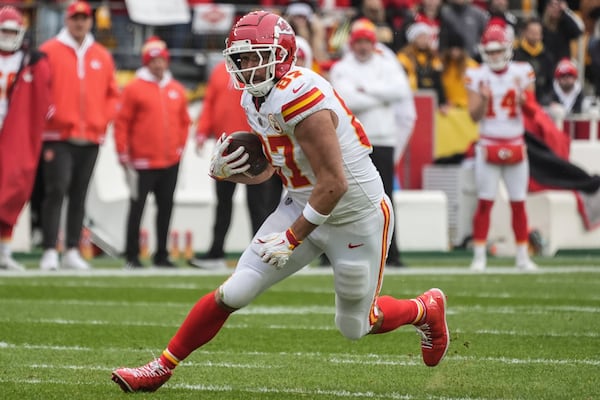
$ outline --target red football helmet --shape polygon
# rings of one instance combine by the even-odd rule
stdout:
[[[295,65],[296,53],[296,43],[294,31],[288,23],[278,15],[263,11],[256,11],[245,15],[233,27],[226,42],[226,47],[223,53],[226,59],[227,70],[234,78],[235,88],[248,91],[254,96],[259,97],[265,96],[274,85],[275,81],[281,78]],[[257,65],[247,66],[242,67],[242,61],[241,54],[249,53],[258,60]],[[264,79],[258,78],[257,71],[265,68],[266,74]]]
[[[14,52],[21,48],[21,47],[26,30],[22,14],[15,8],[11,6],[4,6],[0,8],[0,50],[8,52]]]
[[[492,24],[487,27],[483,34],[479,48],[480,54],[484,63],[488,65],[493,71],[500,71],[506,68],[512,57],[513,44],[512,43],[512,35],[508,33],[506,28],[496,24]]]

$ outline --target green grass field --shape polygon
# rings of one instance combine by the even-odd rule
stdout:
[[[96,269],[90,273],[40,274],[32,268],[25,273],[0,273],[0,399],[252,399],[479,399],[600,399],[600,267],[593,258],[549,258],[539,274],[518,274],[501,260],[486,274],[470,274],[458,259],[410,260],[411,268],[387,272],[382,293],[411,298],[431,287],[441,287],[448,295],[448,321],[451,332],[451,345],[445,360],[436,368],[425,367],[421,360],[418,336],[410,326],[387,334],[368,336],[354,343],[343,338],[334,327],[332,278],[328,269],[313,267],[272,288],[247,308],[233,315],[218,336],[183,362],[166,385],[154,394],[124,394],[109,378],[114,367],[141,365],[160,353],[197,298],[219,285],[225,276],[183,268],[176,271],[121,271],[111,262],[95,261]]]

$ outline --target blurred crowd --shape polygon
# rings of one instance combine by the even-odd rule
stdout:
[[[174,74],[190,86],[199,80],[206,81],[214,64],[206,56],[211,52],[221,52],[229,26],[218,29],[199,31],[197,21],[206,20],[213,24],[226,13],[221,8],[234,4],[233,21],[251,9],[266,8],[282,14],[290,23],[298,35],[306,39],[311,49],[313,69],[325,74],[346,49],[351,23],[358,18],[370,19],[377,26],[377,39],[395,53],[409,71],[412,87],[421,88],[424,84],[437,91],[441,104],[460,105],[464,100],[452,77],[469,63],[481,61],[478,45],[485,26],[492,20],[509,26],[514,34],[515,60],[530,62],[536,71],[538,97],[543,106],[548,106],[552,102],[553,80],[556,67],[562,59],[569,58],[576,64],[578,80],[587,94],[597,95],[600,88],[600,46],[600,2],[596,0],[563,1],[559,0],[323,0],[274,0],[226,2],[212,2],[208,0],[188,0],[191,18],[186,24],[147,26],[131,20],[124,0],[104,0],[90,3],[95,12],[94,33],[98,41],[107,47],[114,56],[117,69],[133,70],[140,66],[138,55],[146,38],[155,34],[163,39],[171,51]],[[62,25],[62,19],[69,0],[38,1],[28,0],[0,2],[22,7],[31,25],[29,35],[33,46],[38,45],[56,34]],[[423,69],[430,68],[432,76],[422,77]]]

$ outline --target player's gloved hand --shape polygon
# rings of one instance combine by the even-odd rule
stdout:
[[[233,175],[245,172],[251,167],[247,161],[249,157],[243,146],[238,147],[236,150],[229,154],[223,155],[227,149],[230,141],[225,133],[223,133],[216,143],[211,156],[210,167],[210,176],[216,179],[221,180],[225,179]]]
[[[272,233],[256,239],[256,243],[259,244],[259,256],[261,257],[262,261],[271,265],[277,269],[281,269],[287,262],[294,249],[303,242],[297,240],[291,228],[284,232]]]

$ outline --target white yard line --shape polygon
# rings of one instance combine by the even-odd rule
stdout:
[[[411,366],[416,364],[421,365],[420,358],[406,355],[380,354],[355,354],[311,352],[278,352],[232,351],[223,350],[209,351],[199,349],[195,353],[205,358],[210,357],[222,357],[231,358],[250,357],[254,360],[258,357],[267,357],[272,360],[274,354],[279,358],[284,357],[306,359],[315,359],[325,362],[336,364],[345,363],[349,364]],[[502,364],[540,364],[584,366],[600,366],[600,359],[558,359],[536,358],[484,357],[452,355],[447,355],[444,360],[448,362],[456,361],[461,362],[465,361],[472,362],[492,362]],[[145,354],[151,356],[157,349],[121,349],[109,348],[101,349],[76,346],[63,346],[20,344],[14,344],[0,341],[0,349],[6,351],[11,349],[22,350],[45,350],[67,352],[85,352],[96,353],[107,352]],[[195,362],[185,361],[180,365],[197,366],[206,366],[205,362]],[[54,368],[65,368],[63,364],[31,364],[34,365],[50,365]],[[220,361],[214,362],[212,367],[226,367]],[[105,366],[105,370],[109,370],[115,366]],[[243,368],[247,368],[248,364],[242,364]],[[97,366],[93,368],[103,368]]]
[[[82,320],[54,319],[34,319],[14,320],[0,319],[0,323],[4,324],[13,323],[21,323],[33,325],[39,324],[48,325],[78,325],[101,326],[116,326],[162,328],[178,328],[181,322],[164,323],[140,321],[120,321]],[[453,329],[452,333],[468,334],[473,335],[486,335],[526,337],[540,337],[538,336],[551,337],[594,338],[600,338],[600,333],[595,331],[587,332],[576,331],[570,332],[537,331],[513,330],[473,330]],[[322,325],[272,324],[266,325],[258,324],[253,325],[244,323],[228,322],[223,329],[255,329],[259,326],[264,329],[275,330],[293,330],[316,331],[335,331],[338,329],[332,324]],[[397,334],[407,333],[412,334],[411,329],[397,332]]]
[[[104,277],[137,276],[143,277],[150,276],[227,276],[233,272],[232,268],[213,270],[204,270],[184,267],[174,269],[146,268],[139,270],[117,269],[99,268],[83,271],[70,270],[44,271],[37,269],[29,269],[25,271],[0,271],[0,278],[41,276],[58,277],[72,276],[81,277]],[[522,272],[513,267],[490,267],[483,273],[471,272],[467,266],[444,267],[386,268],[385,275],[477,275],[484,276],[497,274],[502,275],[522,275],[526,274],[535,275],[581,273],[600,273],[600,267],[588,266],[543,267],[534,272]],[[297,275],[332,275],[332,268],[308,267],[299,271]]]

